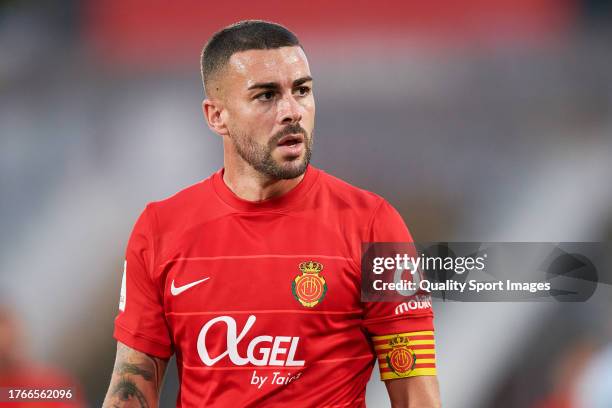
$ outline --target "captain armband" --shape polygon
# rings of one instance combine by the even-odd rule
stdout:
[[[434,331],[417,331],[396,334],[377,336],[373,336],[372,339],[377,356],[381,375],[381,380],[385,380],[418,376],[436,376]]]

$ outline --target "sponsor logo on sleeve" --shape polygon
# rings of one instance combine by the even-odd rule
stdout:
[[[126,301],[126,281],[127,263],[127,259],[126,261],[125,259],[124,264],[121,287],[120,291],[119,308],[120,311],[125,311]]]
[[[406,313],[409,311],[416,310],[431,309],[431,296],[427,295],[416,295],[415,298],[400,304],[396,307],[394,312],[396,315]]]

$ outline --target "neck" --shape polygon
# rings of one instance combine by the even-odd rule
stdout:
[[[276,179],[262,174],[238,157],[233,160],[225,156],[224,159],[224,167],[223,180],[230,190],[239,197],[244,200],[256,202],[284,195],[298,185],[303,178],[304,174],[292,179]]]

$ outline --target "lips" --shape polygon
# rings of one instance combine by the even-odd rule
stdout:
[[[301,134],[291,134],[289,135],[284,136],[278,141],[277,145],[280,146],[293,146],[304,142],[304,136]]]
[[[304,152],[305,148],[305,144],[304,142],[305,138],[303,134],[299,133],[295,133],[284,136],[278,141],[277,148],[283,158],[287,160],[293,160],[301,156]]]

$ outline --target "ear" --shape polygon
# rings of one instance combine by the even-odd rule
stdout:
[[[222,110],[223,112],[223,107],[219,101],[214,101],[210,99],[205,99],[202,104],[203,113],[208,125],[211,130],[221,136],[226,136],[228,133],[227,127],[224,122],[221,116]]]

